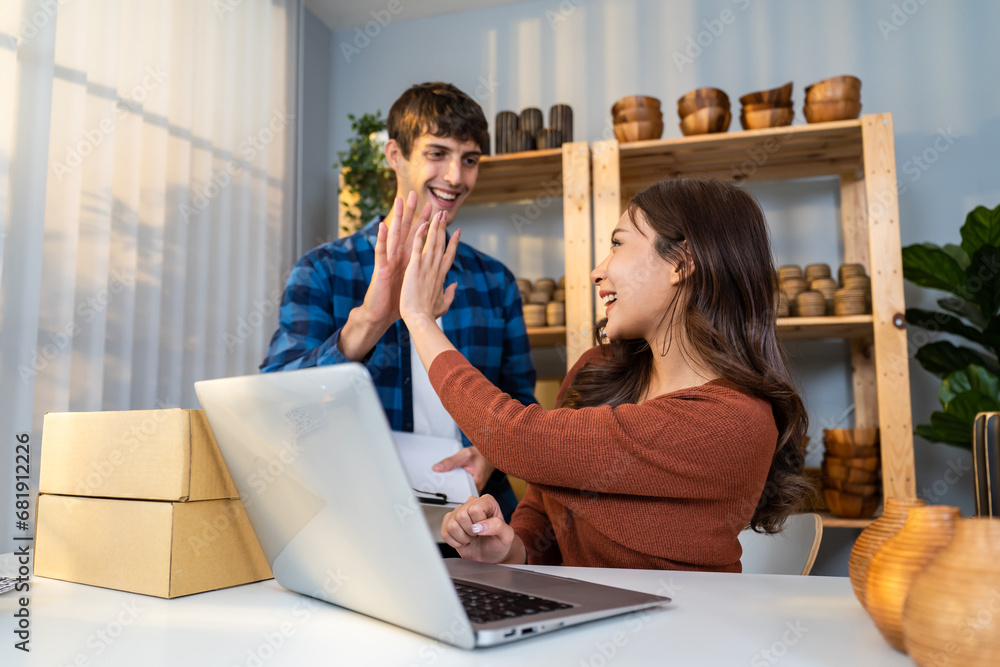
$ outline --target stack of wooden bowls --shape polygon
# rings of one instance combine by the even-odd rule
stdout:
[[[824,429],[824,444],[826,449],[822,465],[823,496],[828,508],[836,516],[844,518],[867,518],[874,514],[881,503],[882,497],[878,428],[857,428],[853,429]]]
[[[778,268],[778,274],[780,291],[778,297],[778,317],[787,317],[794,314],[794,306],[800,293],[804,292],[807,286],[800,267],[796,265],[785,265]]]
[[[573,112],[571,106],[564,104],[556,104],[550,107],[549,114],[549,130],[553,132],[559,132],[561,140],[558,145],[565,143],[573,142]],[[554,148],[555,146],[547,146]]]
[[[845,264],[840,267],[838,273],[840,288],[835,291],[833,298],[833,313],[840,316],[865,314],[871,312],[871,280],[866,274],[864,266],[860,264]]]
[[[777,317],[781,318],[790,317],[791,313],[786,291],[779,289],[777,301]]]
[[[859,264],[846,264],[841,266],[838,273],[839,281],[831,276],[831,270],[828,264],[818,263],[807,265],[804,273],[798,265],[785,265],[780,267],[778,273],[780,291],[778,297],[778,317],[796,316],[805,317],[832,315],[857,315],[871,312],[871,284],[863,266]]]
[[[740,117],[741,126],[746,130],[750,130],[791,125],[794,115],[791,98],[794,83],[790,82],[778,88],[749,93],[739,98],[742,105]]]
[[[659,99],[647,96],[634,95],[621,98],[613,106],[611,111],[614,124],[614,133],[619,142],[624,143],[636,141],[659,139],[664,129],[661,108]]]
[[[558,104],[551,107],[549,113],[550,127],[543,127],[543,115],[541,109],[532,107],[526,108],[519,115],[512,111],[502,111],[497,114],[495,125],[495,151],[497,155],[541,149],[559,148],[564,142],[572,141],[572,109],[567,105]]]
[[[525,322],[527,327],[561,326],[565,325],[565,277],[561,277],[558,281],[548,278],[540,278],[533,283],[526,279],[517,279],[518,287],[521,293]]]
[[[832,278],[829,265],[825,264],[811,264],[806,267],[805,275],[810,289],[819,292],[823,295],[825,304],[825,314],[830,315],[834,314],[833,300],[838,284],[837,280]]]
[[[805,104],[803,108],[804,115],[809,123],[826,122],[859,118],[861,108],[860,96],[861,82],[857,77],[846,75],[833,77],[816,82],[805,89]]]
[[[704,87],[690,91],[678,99],[678,114],[681,120],[680,129],[685,136],[709,133],[718,133],[727,131],[731,121],[730,101],[727,94],[718,88]]]

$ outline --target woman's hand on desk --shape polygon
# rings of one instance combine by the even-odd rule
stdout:
[[[466,470],[473,478],[478,491],[482,491],[490,477],[496,469],[473,445],[463,448],[455,454],[433,465],[434,472],[445,472],[458,468]]]
[[[499,563],[525,563],[525,549],[520,539],[504,520],[498,503],[490,494],[471,499],[445,516],[442,522],[441,535],[445,542],[456,549],[461,557],[482,562]]]

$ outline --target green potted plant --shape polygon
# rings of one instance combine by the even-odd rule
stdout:
[[[365,114],[357,118],[352,114],[348,115],[354,135],[348,140],[348,151],[339,151],[335,168],[344,168],[344,185],[338,193],[343,197],[346,191],[357,200],[355,205],[346,210],[348,224],[341,227],[341,233],[350,234],[378,214],[388,212],[392,205],[396,187],[394,174],[386,161],[384,153],[386,122],[381,116],[381,111],[377,110],[374,114]]]
[[[972,443],[972,431],[975,414],[984,411],[1000,411],[1000,254],[1000,206],[991,210],[981,205],[969,213],[961,230],[961,244],[940,246],[928,243],[911,245],[902,249],[904,279],[920,286],[947,292],[948,296],[937,301],[940,311],[911,308],[906,311],[907,323],[931,332],[953,334],[973,345],[957,345],[945,339],[923,344],[916,353],[916,358],[923,368],[943,380],[938,394],[942,409],[931,414],[930,423],[917,426],[914,433],[927,440],[969,449]]]

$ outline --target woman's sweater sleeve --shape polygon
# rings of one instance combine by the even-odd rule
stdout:
[[[750,397],[727,385],[710,384],[674,392],[637,405],[546,410],[537,405],[524,406],[495,387],[457,351],[448,351],[435,357],[428,376],[442,401],[461,429],[494,466],[531,483],[573,488],[586,491],[681,498],[702,496],[707,485],[716,493],[739,492],[752,468],[760,467],[761,455],[760,443],[769,443],[772,454],[777,435],[769,403]]]
[[[511,526],[525,546],[527,564],[561,565],[563,560],[553,527],[543,505],[542,494],[535,485],[528,484],[524,497],[519,503],[511,519]]]

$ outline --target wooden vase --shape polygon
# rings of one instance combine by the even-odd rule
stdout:
[[[904,608],[903,619],[905,646],[915,663],[921,667],[943,665],[950,667],[965,667],[1000,664],[1000,545],[1000,518],[968,518],[959,521],[952,541],[915,579]]]
[[[926,506],[925,501],[914,497],[894,497],[886,499],[882,515],[868,526],[857,539],[852,549],[849,561],[849,576],[855,595],[863,607],[867,610],[866,599],[866,588],[869,568],[873,555],[904,526],[910,508]]]
[[[903,608],[912,582],[925,566],[952,540],[957,522],[961,518],[959,508],[947,506],[929,506],[912,508],[902,529],[876,552],[871,561],[866,588],[867,610],[884,638],[898,651],[905,652],[902,624]]]

